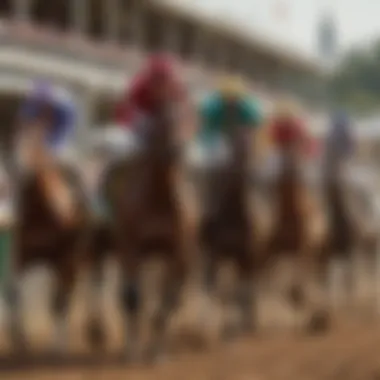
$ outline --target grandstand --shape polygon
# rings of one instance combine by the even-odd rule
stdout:
[[[322,73],[321,68],[315,63],[277,46],[272,46],[268,41],[249,35],[236,27],[213,21],[180,6],[157,0],[1,0],[0,5],[0,76],[1,102],[8,106],[0,106],[2,119],[9,118],[10,108],[30,84],[31,78],[38,76],[47,76],[75,91],[82,106],[81,136],[85,136],[84,126],[96,124],[107,118],[114,95],[121,91],[126,82],[137,69],[146,52],[164,50],[176,55],[183,64],[187,80],[196,94],[201,94],[212,86],[213,81],[220,71],[234,71],[242,74],[250,80],[253,89],[264,103],[270,103],[274,95],[284,91],[301,95],[304,100],[316,93]],[[6,122],[11,125],[11,119]]]

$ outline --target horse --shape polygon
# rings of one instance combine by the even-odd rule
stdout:
[[[115,159],[106,170],[101,185],[101,196],[107,202],[111,235],[106,237],[107,245],[111,239],[116,259],[120,265],[122,276],[121,286],[119,295],[124,319],[125,334],[123,356],[125,361],[156,361],[165,353],[167,346],[167,336],[170,317],[179,305],[189,265],[184,235],[183,215],[176,185],[178,164],[174,138],[174,121],[169,107],[161,104],[155,110],[139,137],[140,151],[132,157]],[[166,265],[163,289],[158,312],[154,315],[152,323],[152,337],[146,346],[140,346],[139,319],[142,308],[142,295],[139,281],[142,265],[151,258],[161,258]],[[93,331],[102,331],[101,322],[98,317],[91,322]],[[99,252],[99,257],[104,257],[104,253]]]
[[[201,192],[199,196],[201,200],[201,212],[198,230],[198,239],[203,270],[203,287],[206,294],[214,299],[218,299],[216,283],[219,266],[222,262],[229,261],[233,263],[238,275],[238,285],[231,297],[221,297],[225,306],[238,306],[240,313],[240,320],[237,324],[225,320],[222,327],[222,338],[228,340],[233,339],[241,333],[251,333],[255,328],[255,299],[254,288],[256,247],[255,242],[255,224],[250,210],[248,165],[249,157],[248,151],[249,147],[247,136],[244,130],[235,125],[226,135],[226,145],[230,151],[227,162],[204,173],[207,178],[200,178],[199,188]]]
[[[364,189],[357,189],[354,198],[357,204],[357,211],[355,205],[349,197],[353,190],[344,173],[345,166],[341,158],[334,155],[329,161],[328,169],[325,174],[324,183],[324,192],[328,213],[328,232],[323,247],[322,280],[330,294],[333,308],[337,308],[342,300],[343,292],[341,280],[344,279],[345,289],[345,301],[351,300],[356,284],[356,268],[357,259],[364,255],[371,267],[373,276],[377,277],[377,254],[378,242],[377,231],[372,227],[377,220],[367,221],[376,210],[367,193],[362,194]],[[327,276],[327,266],[331,267]]]
[[[79,174],[72,165],[63,162],[47,161],[45,156],[43,163],[36,159],[36,155],[46,155],[46,147],[40,143],[33,155],[34,159],[28,162],[32,165],[27,169],[16,163],[17,173],[13,172],[13,180],[16,192],[15,219],[15,226],[13,230],[14,241],[12,245],[11,270],[5,285],[5,298],[10,309],[10,321],[9,334],[15,350],[20,353],[27,353],[29,346],[23,330],[22,322],[20,296],[20,279],[34,264],[45,264],[53,270],[57,280],[57,285],[51,306],[56,323],[55,338],[52,347],[53,353],[62,354],[67,350],[67,317],[76,277],[82,267],[82,256],[86,251],[89,221],[89,211],[87,207],[86,197]],[[58,212],[57,203],[66,196],[69,203],[60,206]],[[59,214],[70,209],[70,216]]]
[[[320,242],[312,236],[310,227],[313,215],[313,210],[306,179],[303,175],[300,154],[300,139],[278,147],[278,172],[274,181],[273,192],[273,210],[272,227],[267,237],[261,263],[263,272],[281,259],[291,259],[293,263],[293,274],[292,283],[286,297],[295,311],[304,311],[311,295],[309,286],[314,275],[314,271],[320,256]],[[327,315],[317,312],[312,317],[310,321],[312,325],[316,323],[324,328]]]

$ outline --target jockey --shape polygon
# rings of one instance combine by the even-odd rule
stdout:
[[[116,108],[116,122],[121,128],[134,131],[139,138],[144,132],[146,125],[149,121],[153,111],[160,102],[167,100],[177,108],[176,112],[181,114],[180,120],[189,120],[189,114],[183,115],[182,111],[187,112],[189,104],[186,91],[179,79],[174,63],[170,58],[164,55],[153,55],[148,61],[142,72],[138,73],[135,79],[127,90]]]
[[[333,115],[332,120],[331,127],[327,135],[326,144],[326,157],[333,158],[333,157],[341,159],[349,158],[354,151],[355,143],[353,134],[351,128],[351,124],[348,116],[344,112],[340,112]]]
[[[248,91],[240,77],[230,76],[223,78],[217,89],[203,99],[199,107],[199,128],[189,152],[190,167],[194,169],[193,173],[199,198],[204,202],[204,212],[212,214],[215,210],[217,197],[212,191],[212,187],[209,186],[210,179],[219,181],[219,171],[229,159],[230,152],[228,144],[228,135],[232,128],[238,127],[245,135],[247,144],[250,144],[250,139],[253,128],[257,127],[261,124],[262,118],[260,106],[255,100],[251,98]],[[235,120],[228,117],[231,113]]]
[[[46,152],[50,159],[58,158],[59,159],[66,159],[65,154],[67,150],[68,143],[71,142],[72,135],[75,127],[77,115],[75,105],[70,95],[62,89],[44,81],[39,81],[34,84],[31,91],[27,96],[21,107],[20,114],[20,122],[22,130],[22,135],[26,135],[29,137],[36,138],[42,141],[34,141],[35,143],[42,144],[43,148],[47,148]]]
[[[236,124],[250,132],[252,127],[257,127],[261,122],[262,117],[260,108],[256,101],[251,98],[241,79],[237,77],[226,77],[222,82],[218,89],[207,97],[202,103],[200,107],[200,128],[198,132],[198,141],[208,150],[218,149],[217,146],[220,142],[220,138],[232,127],[231,122],[227,119],[226,114],[231,107],[236,107],[237,113],[237,117]]]
[[[314,152],[314,143],[307,132],[304,122],[301,120],[297,113],[297,106],[292,102],[285,102],[277,105],[277,109],[275,111],[274,117],[268,127],[270,138],[274,145],[279,150],[287,150],[290,148],[294,148],[298,150],[298,152],[302,153],[307,156]]]
[[[64,179],[59,168],[62,163],[69,164],[68,160],[71,158],[67,149],[75,127],[77,114],[74,102],[70,95],[61,88],[44,81],[39,81],[35,83],[20,109],[20,123],[21,129],[20,133],[22,153],[24,161],[22,166],[29,165],[40,170],[44,192],[58,217],[62,222],[70,224],[75,220],[76,208],[72,189]]]
[[[338,172],[344,176],[349,173],[346,172],[348,160],[354,152],[355,144],[351,123],[348,116],[342,112],[338,112],[332,116],[332,120],[330,129],[327,134],[324,150],[323,167],[323,172],[329,177],[335,178],[337,176]]]

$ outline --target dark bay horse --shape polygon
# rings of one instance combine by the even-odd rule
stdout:
[[[155,360],[164,352],[169,318],[178,305],[183,284],[185,280],[188,267],[184,238],[184,230],[182,220],[183,213],[178,198],[178,189],[176,185],[178,160],[175,150],[174,132],[174,120],[169,110],[163,106],[157,108],[141,136],[142,151],[133,158],[118,160],[111,165],[105,175],[102,187],[103,195],[108,204],[114,250],[122,272],[122,280],[120,292],[120,298],[125,324],[125,360]],[[142,266],[148,259],[160,257],[166,265],[162,297],[158,311],[153,318],[153,335],[149,345],[140,350],[139,320],[142,306],[142,296],[139,281]],[[99,320],[93,322],[100,324]]]
[[[242,128],[236,126],[229,131],[226,137],[231,154],[228,162],[219,167],[210,170],[200,184],[202,188],[201,200],[202,206],[198,237],[204,264],[204,283],[206,292],[209,296],[216,297],[216,282],[219,266],[222,262],[231,261],[237,270],[239,284],[233,295],[223,299],[224,305],[229,306],[233,305],[239,308],[241,320],[239,324],[225,322],[223,326],[222,335],[224,339],[232,339],[239,333],[244,332],[248,333],[255,328],[254,302],[255,252],[255,227],[250,209],[249,195],[248,150],[250,146],[247,138],[246,131]]]
[[[321,278],[332,298],[333,307],[338,307],[344,294],[345,302],[351,302],[356,286],[357,259],[365,258],[370,267],[370,273],[373,277],[377,276],[377,261],[378,237],[375,228],[371,228],[376,221],[371,219],[371,214],[377,211],[372,209],[374,205],[368,200],[368,194],[364,195],[365,201],[363,202],[362,195],[350,198],[350,190],[352,193],[352,187],[344,175],[345,166],[343,160],[338,157],[331,157],[324,179],[324,193],[327,209],[328,225],[327,236],[323,246]],[[357,203],[356,210],[353,201]],[[343,284],[346,289],[341,289]],[[329,266],[330,271],[326,270]]]
[[[48,165],[33,165],[27,172],[20,169],[13,176],[17,192],[14,235],[14,242],[11,259],[12,263],[11,273],[6,284],[5,294],[11,313],[9,333],[16,350],[25,351],[27,345],[22,326],[20,298],[20,278],[33,264],[45,264],[53,270],[57,280],[57,286],[52,305],[52,311],[57,323],[56,330],[56,342],[52,348],[59,354],[66,350],[67,336],[67,314],[70,304],[70,298],[74,289],[76,275],[82,267],[82,254],[86,252],[89,215],[86,205],[86,199],[79,175],[73,167],[69,165],[56,163],[52,167],[50,161]],[[68,193],[74,211],[69,218],[65,219],[58,213],[54,203],[60,201],[51,193],[58,193],[62,198],[62,185]]]

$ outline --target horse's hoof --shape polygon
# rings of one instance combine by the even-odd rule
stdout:
[[[243,335],[249,336],[255,334],[257,330],[256,327],[256,325],[252,322],[246,322],[242,327],[241,331]]]
[[[123,363],[127,365],[130,365],[139,363],[141,361],[141,357],[140,353],[133,349],[128,347],[123,351],[122,356],[121,358]]]
[[[106,336],[104,330],[100,324],[94,321],[88,325],[87,330],[87,340],[91,347],[96,350],[100,350],[104,348],[106,344]]]
[[[235,326],[228,326],[223,329],[221,339],[222,337],[222,341],[226,343],[229,343],[237,339],[239,335],[239,329]]]
[[[12,348],[13,354],[19,357],[24,357],[31,353],[30,352],[26,343],[24,342],[17,342],[13,341],[12,344]]]
[[[312,314],[312,315],[306,326],[306,330],[308,333],[317,334],[321,334],[326,332],[330,329],[331,325],[331,318],[328,312],[323,310],[319,310]]]
[[[67,354],[67,351],[66,351],[55,346],[53,346],[49,348],[46,354],[46,356],[49,360],[51,362],[58,362],[63,360]]]
[[[60,346],[56,344],[50,344],[47,349],[45,353],[45,355],[49,361],[49,362],[54,363],[61,363],[66,359],[67,359],[69,352],[68,348],[65,346]]]
[[[13,352],[17,355],[20,356],[25,356],[29,351],[27,342],[24,335],[23,335],[19,329],[12,326],[10,328],[10,340],[12,347]]]
[[[150,347],[145,353],[143,357],[143,360],[146,365],[158,365],[167,362],[168,358],[168,357],[163,350],[157,347]]]
[[[301,287],[297,285],[294,285],[289,289],[288,294],[288,300],[291,305],[296,309],[302,308],[305,303],[305,295]]]

